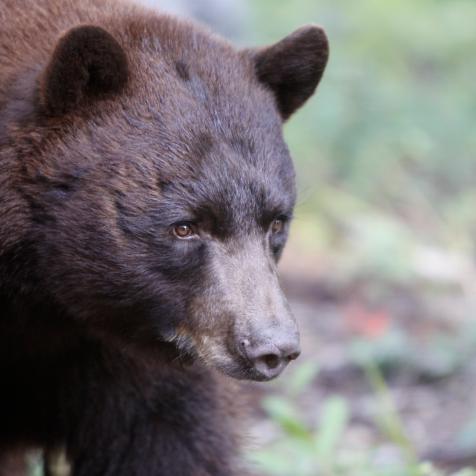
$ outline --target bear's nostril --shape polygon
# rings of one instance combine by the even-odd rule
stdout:
[[[264,362],[269,369],[274,369],[279,366],[280,362],[280,358],[278,355],[274,354],[267,354],[262,357],[263,362]]]
[[[292,353],[287,356],[286,357],[288,361],[296,360],[299,356],[300,355],[300,351],[297,351]]]
[[[293,337],[285,339],[283,338],[279,339],[275,338],[274,340],[268,339],[264,342],[254,343],[252,339],[240,338],[237,342],[238,351],[247,361],[247,365],[251,365],[253,369],[259,373],[263,379],[268,380],[275,377],[280,374],[290,361],[294,360],[300,355],[299,342],[297,338]]]

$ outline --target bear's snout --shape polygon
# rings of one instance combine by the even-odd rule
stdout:
[[[229,248],[217,244],[211,253],[213,262],[214,280],[207,293],[201,295],[200,304],[195,303],[194,314],[201,317],[204,326],[203,335],[199,336],[200,350],[206,361],[214,365],[232,377],[263,381],[277,378],[289,363],[300,355],[300,344],[298,327],[289,305],[282,291],[277,277],[275,264],[261,241],[248,238],[240,243],[229,242]]]
[[[239,347],[242,354],[252,366],[257,376],[257,380],[269,380],[275,378],[282,372],[289,362],[296,359],[300,354],[300,349],[299,338],[297,333],[290,335],[287,333],[282,333],[277,336],[271,337],[263,342],[253,342],[248,339],[242,339],[239,343]]]

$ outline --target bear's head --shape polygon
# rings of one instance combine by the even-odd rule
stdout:
[[[65,32],[42,63],[26,77],[31,79],[31,105],[16,122],[14,144],[20,165],[18,190],[28,207],[29,227],[22,238],[34,248],[38,289],[64,314],[98,335],[119,337],[126,344],[146,341],[151,345],[173,345],[179,353],[195,357],[231,376],[259,380],[274,378],[300,353],[298,329],[278,282],[276,265],[286,241],[295,203],[295,178],[291,158],[282,136],[282,123],[313,94],[325,68],[329,49],[324,32],[317,26],[305,26],[274,45],[259,49],[238,50],[195,25],[170,18],[138,15],[119,21],[114,18],[100,26],[82,25]]]

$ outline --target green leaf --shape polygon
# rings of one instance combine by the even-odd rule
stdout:
[[[349,415],[349,411],[347,402],[343,398],[335,396],[328,399],[324,405],[322,412],[322,417],[318,433],[315,439],[315,447],[317,452],[321,458],[325,458],[329,460],[335,452],[338,443],[346,427]]]
[[[287,434],[293,437],[310,441],[311,439],[311,434],[307,427],[301,420],[295,409],[286,399],[278,397],[268,397],[263,400],[262,404],[264,408],[274,421],[276,421]]]

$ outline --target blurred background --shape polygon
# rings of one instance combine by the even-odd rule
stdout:
[[[273,384],[249,384],[254,425],[248,457],[257,476],[468,476],[476,474],[476,426],[476,1],[470,0],[144,0],[148,4],[201,20],[241,46],[261,45],[277,41],[301,25],[312,22],[325,26],[331,45],[330,63],[315,97],[285,126],[285,134],[297,166],[300,195],[290,240],[281,263],[282,280],[301,328],[304,354]]]

